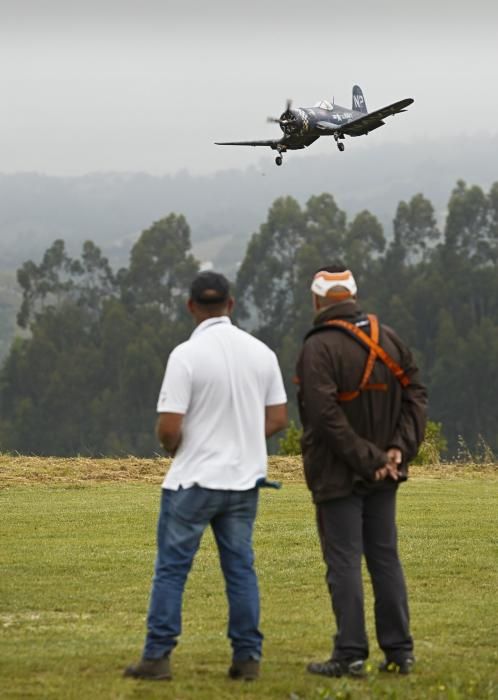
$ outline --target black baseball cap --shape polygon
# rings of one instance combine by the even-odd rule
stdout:
[[[191,283],[190,292],[190,297],[196,304],[219,304],[227,302],[230,296],[230,289],[228,280],[222,274],[211,271],[203,271],[197,275]]]

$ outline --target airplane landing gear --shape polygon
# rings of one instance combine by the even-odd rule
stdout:
[[[344,144],[338,139],[343,138],[345,137],[343,136],[338,135],[340,134],[335,133],[334,136],[335,141],[340,152],[343,152],[345,148]]]
[[[281,166],[283,162],[283,153],[285,153],[287,149],[285,145],[286,144],[278,144],[276,148],[276,149],[278,153],[275,159],[275,162],[277,166]]]

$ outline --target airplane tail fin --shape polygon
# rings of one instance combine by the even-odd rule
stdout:
[[[358,85],[354,85],[352,92],[352,108],[354,111],[361,112],[366,114],[368,112],[365,99],[363,93],[361,89]]]

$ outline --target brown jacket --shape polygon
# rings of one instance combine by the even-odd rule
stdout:
[[[313,330],[306,338],[297,363],[298,401],[303,430],[302,447],[305,475],[315,503],[351,494],[355,482],[374,483],[374,472],[387,462],[386,450],[393,446],[399,448],[403,454],[402,478],[406,478],[408,462],[414,458],[423,439],[426,419],[427,393],[420,380],[412,355],[393,330],[384,325],[380,326],[379,344],[402,368],[411,382],[405,389],[380,359],[376,360],[370,382],[388,384],[388,391],[363,391],[358,398],[348,402],[338,402],[338,392],[355,391],[359,386],[369,351],[345,330],[323,326],[325,321],[340,318],[353,323],[365,318],[354,301],[347,301],[327,308],[316,317]],[[368,326],[361,328],[369,333]]]

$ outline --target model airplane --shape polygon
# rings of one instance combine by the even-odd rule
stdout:
[[[342,141],[346,135],[352,137],[364,135],[384,125],[384,118],[405,111],[408,106],[415,101],[410,98],[404,99],[395,103],[369,113],[366,104],[361,88],[355,84],[352,93],[352,108],[348,109],[324,100],[309,108],[292,108],[291,101],[287,102],[286,109],[279,118],[268,117],[269,122],[278,123],[284,134],[281,139],[252,141],[226,142],[216,142],[217,145],[266,146],[279,152],[274,161],[278,166],[282,165],[282,154],[289,150],[302,149],[310,145],[321,136],[333,136],[340,152],[345,150]]]

